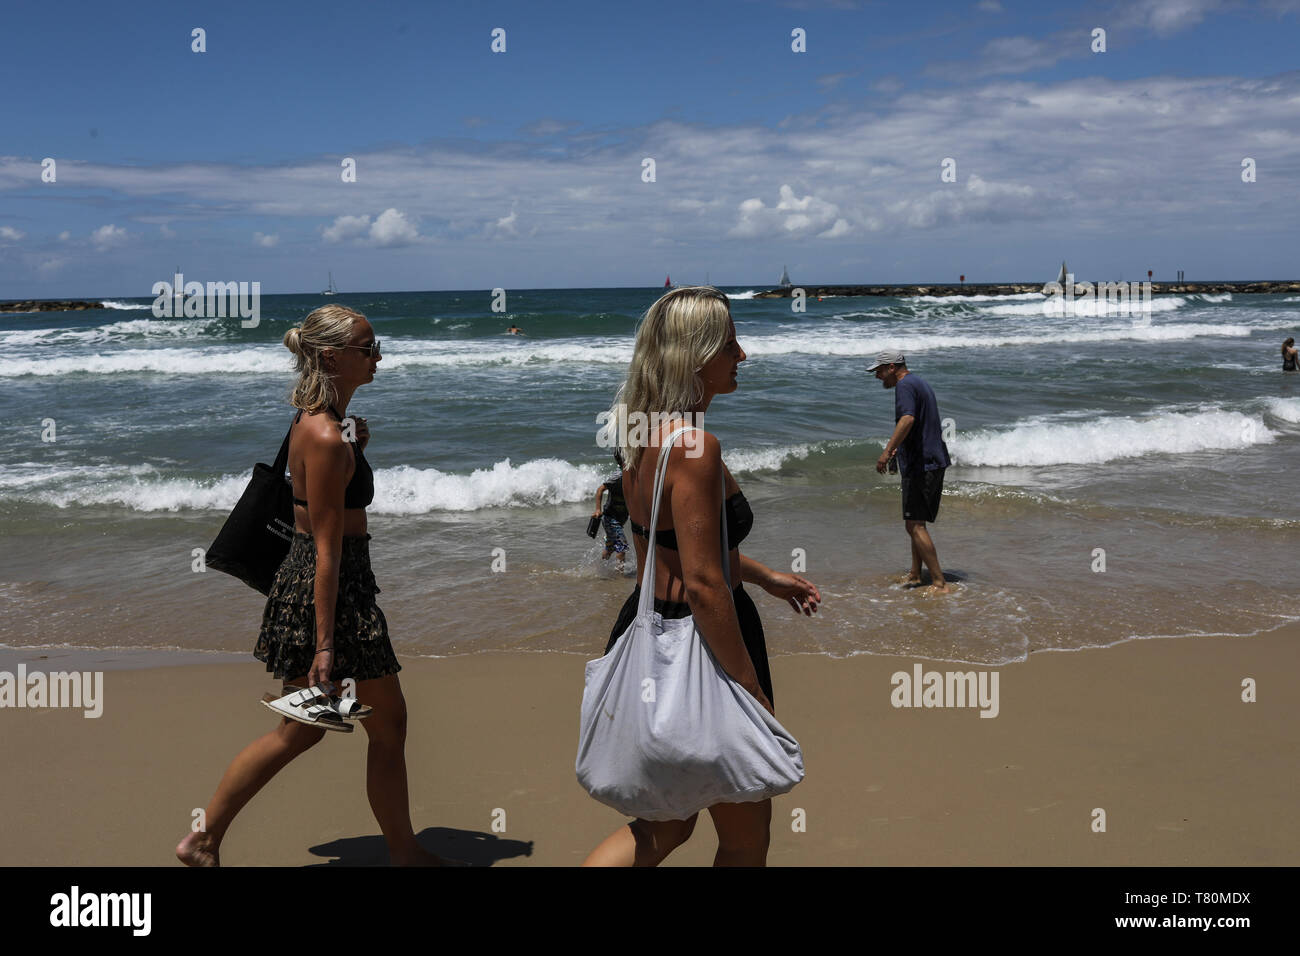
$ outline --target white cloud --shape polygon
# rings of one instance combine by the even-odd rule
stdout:
[[[1004,9],[998,0],[979,0],[975,7],[980,11],[988,13],[1001,13]]]
[[[837,72],[839,73],[826,74],[818,77],[817,81],[824,91],[828,92],[835,89],[841,83],[845,80],[857,75],[851,72]]]
[[[163,238],[171,239],[176,237],[177,233],[166,224],[165,223],[160,225],[159,229]]]
[[[20,241],[26,234],[9,226],[0,226],[0,240],[13,241]]]
[[[107,224],[92,232],[91,239],[96,247],[103,250],[122,244],[127,240],[128,235],[125,229],[112,224]]]
[[[518,236],[517,225],[517,212],[512,204],[511,212],[507,216],[497,219],[493,231],[495,235],[500,236],[506,235],[513,236]]]
[[[1122,12],[1118,22],[1121,26],[1140,26],[1148,28],[1161,35],[1167,35],[1196,26],[1209,14],[1225,9],[1228,5],[1224,0],[1131,0],[1120,8]]]
[[[799,199],[787,183],[779,187],[779,200],[775,207],[767,207],[761,199],[753,198],[742,201],[738,206],[739,218],[727,235],[736,238],[759,238],[775,236],[804,236],[835,228],[839,210],[836,205],[809,195]]]
[[[61,241],[67,241],[70,239],[71,235],[69,231],[65,230],[59,234],[58,239]]]
[[[987,182],[977,174],[970,174],[963,185],[960,181],[934,190],[924,195],[899,200],[888,205],[887,210],[895,220],[914,229],[926,229],[952,223],[1034,218],[1051,213],[1050,204],[1038,204],[1033,186]]]
[[[412,244],[420,241],[418,230],[406,217],[404,213],[395,208],[388,208],[372,222],[369,215],[346,215],[337,217],[332,225],[323,230],[323,238],[329,242],[356,240],[362,244],[383,247],[398,247]]]
[[[337,217],[332,225],[324,229],[323,234],[324,239],[329,242],[337,242],[357,238],[366,234],[370,227],[370,219],[369,215],[357,216],[346,215]]]
[[[254,232],[254,240],[257,245],[266,248],[270,248],[275,246],[279,243],[279,238],[278,234],[264,234],[260,232]]]
[[[395,208],[389,208],[379,215],[370,229],[370,240],[375,244],[382,247],[394,247],[408,245],[419,241],[420,237],[415,226],[406,219],[404,214]]]

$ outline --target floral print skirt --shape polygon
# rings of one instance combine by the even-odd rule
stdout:
[[[396,674],[401,668],[392,649],[386,621],[374,598],[380,592],[371,569],[368,544],[370,536],[343,536],[334,620],[334,652],[330,679],[337,684],[348,677],[359,681]],[[278,680],[291,680],[308,675],[315,654],[316,630],[314,591],[316,568],[316,548],[313,536],[296,532],[289,552],[279,568],[269,593],[254,654]]]

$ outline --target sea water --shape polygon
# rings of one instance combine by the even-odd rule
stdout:
[[[745,360],[736,392],[715,399],[706,419],[756,515],[744,552],[779,571],[797,567],[822,590],[823,608],[809,621],[752,584],[772,653],[893,653],[996,664],[1048,649],[1071,649],[1145,637],[1260,633],[1297,617],[1294,573],[1300,522],[1292,492],[1300,462],[1300,376],[1280,373],[1279,343],[1300,325],[1300,296],[1158,295],[1148,316],[1044,315],[1040,295],[813,299],[797,314],[788,299],[754,299],[752,288],[731,288],[732,310]],[[312,309],[331,301],[366,313],[384,346],[375,381],[357,391],[348,412],[369,419],[376,497],[369,513],[373,562],[398,654],[437,655],[511,649],[599,654],[635,571],[620,575],[584,531],[598,486],[616,467],[595,433],[630,359],[636,323],[660,289],[510,290],[501,313],[487,291],[263,296],[259,326],[244,329],[238,319],[153,319],[148,298],[110,301],[106,310],[0,315],[0,644],[241,651],[253,646],[263,599],[235,580],[197,566],[258,461],[270,462],[290,421],[291,358],[280,339]],[[955,593],[935,598],[893,582],[911,563],[896,475],[878,475],[873,466],[894,424],[893,395],[864,370],[877,350],[897,348],[936,392],[953,459],[933,537]]]

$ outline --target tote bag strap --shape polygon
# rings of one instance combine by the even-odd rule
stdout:
[[[673,431],[663,444],[656,467],[651,519],[647,529],[649,533],[646,557],[646,568],[641,584],[641,592],[638,605],[637,618],[649,616],[653,605],[655,589],[657,526],[662,493],[666,475],[666,469],[671,449],[680,435],[697,427],[683,426]],[[729,551],[725,515],[722,519],[722,565],[725,579],[730,590],[731,586],[729,567]],[[725,472],[721,477],[725,509]]]
[[[293,427],[301,417],[302,411],[300,410],[296,415],[291,425],[289,430],[286,434],[272,467],[272,473],[281,478],[285,475],[288,463],[290,440]]]

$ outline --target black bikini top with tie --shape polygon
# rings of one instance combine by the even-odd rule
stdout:
[[[724,517],[726,524],[728,543],[731,548],[737,548],[752,528],[754,518],[752,510],[742,492],[738,492],[727,498],[724,504]],[[674,551],[678,550],[675,529],[661,529],[656,532],[657,545]],[[630,525],[634,533],[648,539],[648,530],[629,518]]]
[[[371,504],[374,498],[373,470],[366,460],[357,442],[349,442],[352,446],[355,459],[355,473],[345,489],[344,504],[345,509],[355,509],[364,508]],[[342,421],[342,417],[333,407],[326,407],[338,420]],[[307,507],[308,501],[295,497],[292,502]],[[295,425],[304,413],[300,410],[294,421]]]

